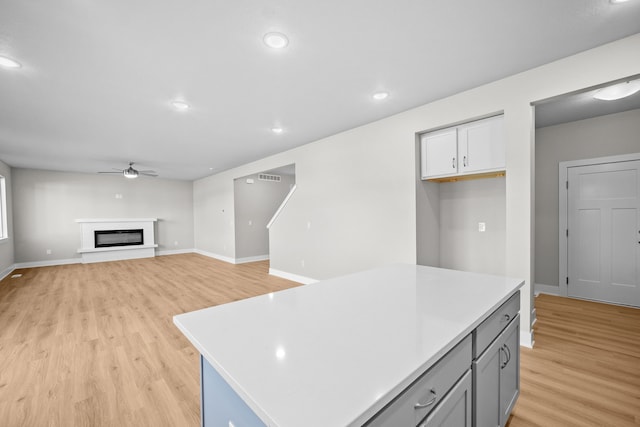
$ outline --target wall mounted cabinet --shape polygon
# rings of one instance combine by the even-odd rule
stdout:
[[[468,177],[502,172],[506,169],[505,154],[505,142],[503,124],[503,116],[496,116],[433,132],[427,133],[421,136],[421,176],[423,180],[446,180],[458,177]]]

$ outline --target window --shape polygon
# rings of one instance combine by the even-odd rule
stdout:
[[[0,175],[0,240],[8,238],[8,227],[7,206],[6,183],[5,177]]]

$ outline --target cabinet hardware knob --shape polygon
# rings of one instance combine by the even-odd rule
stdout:
[[[432,388],[429,392],[434,396],[428,402],[422,403],[417,402],[419,403],[414,404],[414,409],[421,409],[425,408],[434,404],[437,399],[437,397],[436,390]]]
[[[505,314],[503,317],[504,322],[505,321],[509,321],[510,320],[510,316],[509,314]]]

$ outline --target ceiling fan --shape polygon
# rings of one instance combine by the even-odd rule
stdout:
[[[129,162],[129,166],[125,169],[121,169],[113,168],[114,170],[113,172],[109,171],[102,171],[97,173],[106,174],[112,174],[119,173],[123,174],[125,178],[134,179],[141,175],[153,177],[157,177],[158,176],[156,172],[152,170],[137,170],[133,168],[134,162]]]

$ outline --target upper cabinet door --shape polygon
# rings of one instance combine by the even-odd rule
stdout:
[[[458,173],[457,140],[457,128],[452,128],[423,135],[421,139],[421,174],[423,179],[454,175]]]
[[[458,127],[458,155],[459,173],[464,174],[504,170],[506,165],[505,158],[505,142],[503,124],[503,116],[497,116],[463,125]]]

